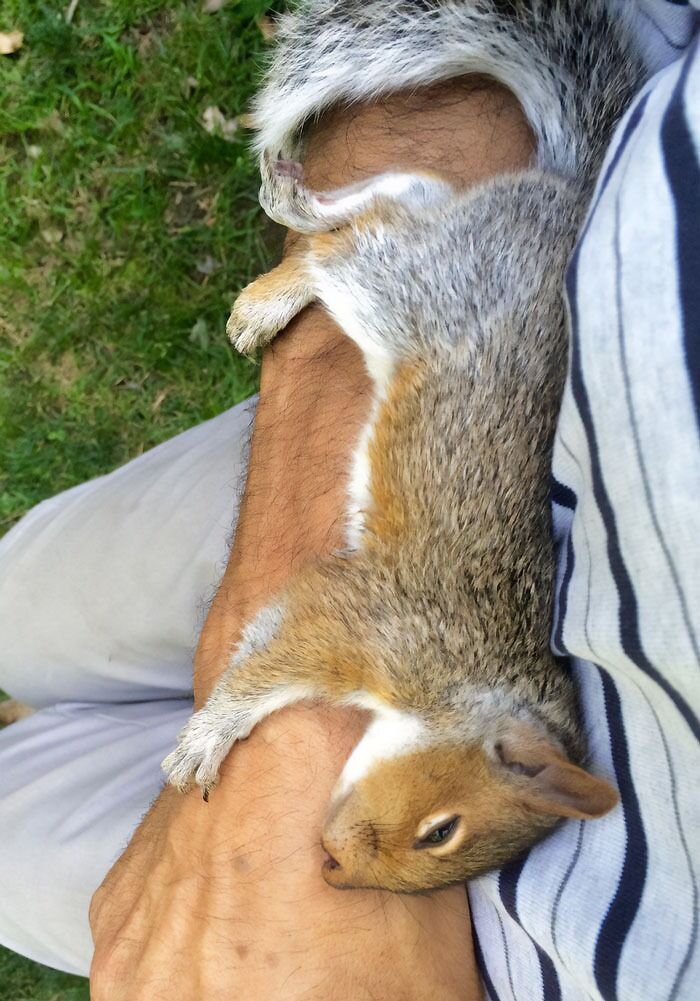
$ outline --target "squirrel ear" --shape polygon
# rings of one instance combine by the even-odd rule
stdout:
[[[507,735],[492,745],[493,757],[508,773],[521,777],[518,786],[522,803],[529,808],[538,812],[564,817],[590,819],[602,816],[614,807],[619,799],[618,793],[610,783],[589,773],[571,762],[550,742],[526,725],[515,724]]]

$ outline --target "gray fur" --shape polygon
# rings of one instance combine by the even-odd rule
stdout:
[[[370,100],[395,91],[470,73],[494,77],[517,95],[536,137],[538,167],[590,181],[599,167],[613,127],[646,74],[632,44],[630,26],[634,12],[610,11],[606,0],[328,0],[304,0],[279,20],[277,41],[265,83],[253,106],[260,131],[255,145],[259,151],[291,158],[301,157],[304,125],[333,105]]]
[[[409,523],[400,553],[378,534],[369,551],[339,565],[352,582],[339,588],[334,566],[333,583],[319,584],[320,602],[335,604],[335,614],[363,623],[400,696],[400,708],[459,719],[472,690],[510,690],[577,759],[581,753],[569,676],[556,666],[549,650],[553,572],[549,500],[551,448],[566,370],[567,342],[562,291],[564,269],[584,211],[570,184],[535,171],[493,181],[437,210],[412,213],[400,206],[391,222],[355,231],[355,254],[323,262],[330,280],[347,291],[346,305],[358,326],[396,359],[427,363],[421,386],[401,406],[401,418],[384,441],[384,458]],[[348,315],[335,317],[349,328]]]
[[[317,297],[361,348],[377,383],[378,398],[371,424],[368,503],[356,550],[328,557],[291,580],[269,641],[235,660],[205,707],[192,719],[165,768],[179,787],[193,777],[208,789],[232,740],[270,709],[310,695],[344,704],[372,700],[423,721],[435,745],[476,744],[492,752],[515,718],[524,722],[578,763],[585,753],[572,680],[551,654],[549,640],[554,574],[549,502],[551,451],[568,359],[563,275],[587,206],[587,197],[616,122],[643,76],[621,28],[609,20],[603,0],[483,0],[471,2],[308,2],[282,22],[281,44],[257,108],[263,120],[264,202],[306,234],[281,266],[308,297]],[[338,231],[320,235],[319,201],[305,189],[294,164],[284,163],[276,176],[269,153],[297,144],[304,121],[333,101],[353,99],[469,71],[487,72],[509,84],[523,104],[538,139],[537,167],[495,179],[466,193],[446,192],[445,183],[423,176],[393,197],[381,178],[358,214],[332,220]],[[516,832],[489,833],[478,843],[478,864],[464,856],[447,875],[452,881],[502,862],[541,836],[556,821],[528,814]],[[266,310],[263,279],[243,294],[232,316],[232,333],[246,348],[270,340],[280,323],[279,310]],[[431,874],[413,886],[438,885],[443,876]],[[324,200],[342,204],[343,191]]]

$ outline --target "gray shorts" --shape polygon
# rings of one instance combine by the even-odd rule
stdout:
[[[180,435],[109,474],[76,487],[35,507],[0,543],[0,688],[40,711],[0,732],[0,944],[47,965],[86,976],[93,953],[87,917],[90,897],[125,846],[163,782],[159,765],[192,709],[192,658],[206,608],[224,567],[243,480],[252,406],[244,404]]]

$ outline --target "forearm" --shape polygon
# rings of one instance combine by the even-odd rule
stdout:
[[[179,1001],[230,996],[222,987],[222,968],[241,1001],[261,998],[312,1001],[383,998],[399,1001],[432,997],[465,1001],[479,997],[466,895],[462,887],[430,895],[404,898],[382,892],[333,890],[322,881],[319,836],[331,788],[365,721],[355,712],[300,706],[269,717],[225,761],[220,784],[207,806],[195,792],[185,797],[165,792],[94,899],[93,918],[97,948],[93,976],[94,1001],[151,999],[156,982]],[[196,659],[195,698],[200,704],[226,665],[243,623],[304,563],[335,548],[343,539],[345,491],[350,455],[368,409],[368,382],[357,350],[320,310],[311,307],[265,352],[259,405],[251,445],[250,470],[230,560],[203,631]],[[319,188],[336,186],[391,167],[427,167],[466,185],[525,163],[530,155],[530,136],[515,100],[493,84],[457,81],[411,95],[399,95],[371,107],[331,114],[314,130],[304,162],[308,179]],[[139,943],[139,963],[133,964],[133,941]]]
[[[342,542],[344,498],[350,452],[360,430],[368,403],[369,384],[356,348],[320,309],[311,306],[266,351],[262,371],[260,396],[251,444],[250,465],[232,552],[197,651],[195,674],[195,698],[199,705],[224,667],[239,628],[305,561],[333,550]]]
[[[251,446],[250,469],[231,556],[202,637],[195,664],[195,694],[198,704],[221,672],[241,624],[305,562],[342,544],[349,459],[369,406],[369,382],[358,350],[321,309],[312,305],[264,353],[260,397]],[[457,184],[467,186],[504,171],[523,166],[531,153],[531,136],[517,101],[503,88],[479,78],[467,78],[410,94],[399,94],[374,105],[330,113],[313,129],[304,164],[309,185],[321,189],[339,186],[390,168],[425,168],[439,172]]]

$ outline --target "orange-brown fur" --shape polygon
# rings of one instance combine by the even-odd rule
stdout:
[[[350,815],[343,807],[330,813],[324,831],[324,847],[342,866],[325,871],[326,879],[337,887],[353,886],[382,887],[402,892],[426,889],[460,880],[465,872],[472,876],[514,858],[532,843],[534,825],[543,834],[555,823],[555,818],[538,817],[519,801],[515,790],[496,773],[481,748],[471,745],[442,745],[396,759],[378,768],[364,780]],[[407,791],[428,813],[439,810],[464,816],[466,821],[455,850],[440,859],[438,865],[430,849],[415,850],[415,816],[406,803]]]
[[[408,892],[433,888],[474,876],[517,857],[556,825],[561,816],[547,810],[546,797],[540,798],[529,777],[507,779],[480,747],[474,744],[444,743],[378,764],[353,794],[331,808],[324,830],[323,845],[339,866],[325,869],[325,879],[338,888],[365,886]],[[442,847],[415,849],[416,827],[421,814],[444,813],[462,818],[455,840]],[[603,815],[618,801],[614,790],[602,782],[597,786],[594,811],[584,816]],[[573,768],[562,756],[550,749],[543,752],[554,769]],[[573,805],[566,815],[583,816]]]

